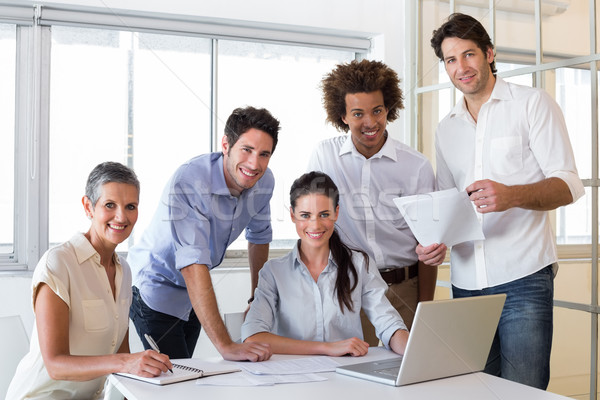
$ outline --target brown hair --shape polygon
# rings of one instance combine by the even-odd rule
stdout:
[[[444,62],[444,56],[441,47],[443,40],[448,37],[455,37],[461,39],[473,41],[482,51],[485,55],[489,47],[493,50],[495,49],[487,32],[481,23],[474,18],[468,15],[459,13],[454,13],[449,16],[447,21],[436,30],[434,30],[430,43],[437,57]],[[491,60],[490,67],[493,74],[496,74],[495,60]]]

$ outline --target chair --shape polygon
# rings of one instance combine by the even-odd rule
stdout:
[[[0,398],[4,398],[6,394],[9,385],[15,373],[18,364],[23,357],[29,350],[29,340],[20,316],[18,315],[0,317]]]
[[[233,313],[224,313],[224,323],[229,334],[232,340],[236,343],[241,343],[241,327],[244,321],[245,313],[243,312],[237,312]]]

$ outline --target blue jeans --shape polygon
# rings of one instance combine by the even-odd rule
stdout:
[[[157,344],[161,352],[168,355],[171,358],[191,358],[193,354],[200,333],[201,327],[200,323],[193,309],[190,314],[188,322],[176,317],[153,310],[143,301],[141,296],[137,287],[133,286],[132,290],[133,294],[132,304],[130,309],[129,316],[134,324],[145,349],[151,349],[143,334],[149,334]]]
[[[465,290],[452,286],[453,294],[455,298],[506,293],[507,297],[484,372],[544,390],[548,387],[550,371],[550,358],[553,330],[553,295],[554,289],[553,282],[554,278],[552,266],[548,266],[530,275],[512,282],[480,290]]]

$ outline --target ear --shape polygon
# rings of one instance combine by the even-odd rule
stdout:
[[[295,218],[293,208],[290,206],[289,208],[291,221],[294,222],[295,222]]]
[[[494,52],[492,47],[488,47],[486,53],[487,63],[490,64],[494,59]]]
[[[229,145],[228,140],[226,135],[223,135],[222,140],[222,144],[221,142],[223,154],[227,155],[229,150]]]
[[[347,125],[349,125],[347,121],[346,122],[346,118],[344,114],[343,116],[340,117],[343,122]]]
[[[86,214],[86,216],[90,218],[93,217],[93,207],[91,201],[87,196],[83,196],[82,198],[82,202],[84,210]]]
[[[339,205],[337,205],[335,211],[335,219],[334,219],[336,222],[339,216]]]

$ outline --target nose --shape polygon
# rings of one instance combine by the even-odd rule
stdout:
[[[247,164],[248,164],[250,168],[255,169],[257,168],[258,162],[258,154],[253,153],[247,157]]]

